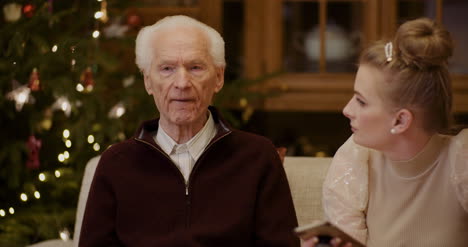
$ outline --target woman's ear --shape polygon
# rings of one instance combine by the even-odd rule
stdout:
[[[402,133],[409,129],[412,123],[413,123],[414,117],[413,113],[407,109],[400,109],[395,115],[394,123],[393,124],[392,129],[394,129],[394,133]]]

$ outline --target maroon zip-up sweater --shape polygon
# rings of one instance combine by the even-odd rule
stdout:
[[[158,129],[158,120],[146,121],[139,129],[135,137],[112,146],[103,153],[97,168],[90,190],[82,226],[79,246],[88,247],[121,246],[134,246],[138,247],[153,246],[234,246],[238,247],[257,246],[299,246],[298,240],[292,233],[292,229],[297,226],[297,222],[289,187],[285,173],[277,153],[271,142],[263,137],[229,128],[214,108],[210,107],[218,132],[195,164],[186,187],[182,174],[171,160],[154,141],[153,137]]]

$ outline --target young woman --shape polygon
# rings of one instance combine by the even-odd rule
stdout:
[[[468,246],[468,129],[453,135],[448,135],[450,129],[452,101],[451,82],[446,62],[452,54],[453,46],[450,34],[442,27],[429,19],[423,18],[407,22],[400,26],[393,41],[377,43],[363,52],[360,59],[354,87],[354,95],[342,112],[349,118],[353,135],[336,153],[324,183],[323,196],[324,207],[327,218],[355,238],[369,246],[385,247],[390,246],[446,246],[457,247]],[[314,246],[315,241],[311,239],[303,246]]]

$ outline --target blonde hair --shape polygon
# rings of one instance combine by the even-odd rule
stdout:
[[[197,20],[187,16],[181,15],[177,15],[175,16],[168,16],[158,21],[153,25],[142,28],[137,35],[135,49],[136,57],[135,61],[140,71],[144,72],[149,69],[152,59],[153,61],[154,52],[152,52],[153,47],[157,45],[153,41],[158,34],[159,30],[168,28],[185,27],[194,27],[203,32],[209,43],[209,52],[216,66],[221,67],[225,67],[225,54],[224,41],[220,34],[213,28]]]
[[[449,32],[436,22],[426,18],[421,18],[406,22],[399,27],[391,45],[387,45],[387,49],[391,48],[391,59],[389,59],[389,52],[384,50],[387,42],[379,41],[367,49],[361,54],[359,63],[370,65],[383,70],[386,80],[384,85],[379,86],[385,98],[389,100],[391,107],[406,108],[412,111],[421,113],[424,129],[429,132],[445,132],[450,129],[452,121],[452,95],[451,80],[448,70],[448,60],[451,56],[453,51],[453,43]]]

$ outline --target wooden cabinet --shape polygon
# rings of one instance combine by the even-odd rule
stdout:
[[[465,26],[468,20],[468,1],[456,0],[270,0],[250,1],[245,1],[246,11],[245,21],[248,30],[245,34],[245,76],[256,77],[273,72],[282,71],[282,75],[270,80],[268,84],[268,88],[284,91],[280,96],[265,100],[263,106],[264,110],[336,112],[340,111],[352,95],[357,56],[363,47],[376,40],[386,37],[392,37],[398,25],[407,20],[425,16],[441,21],[452,33],[457,44],[450,68],[453,76],[454,98],[454,111],[468,113],[468,47],[468,31]]]
[[[260,107],[267,111],[290,111],[339,112],[353,95],[353,84],[358,54],[366,46],[376,40],[386,37],[392,37],[398,25],[406,20],[426,16],[441,21],[452,33],[457,44],[450,69],[453,75],[454,99],[454,110],[460,113],[468,113],[468,45],[468,32],[466,28],[468,8],[468,1],[464,0],[197,0],[191,0],[189,6],[182,5],[161,7],[156,5],[139,9],[143,13],[145,22],[153,22],[162,15],[185,14],[198,18],[222,32],[226,40],[226,50],[228,69],[235,67],[237,77],[256,78],[280,71],[280,75],[269,80],[263,85],[267,90],[282,91],[278,96],[266,99]]]

